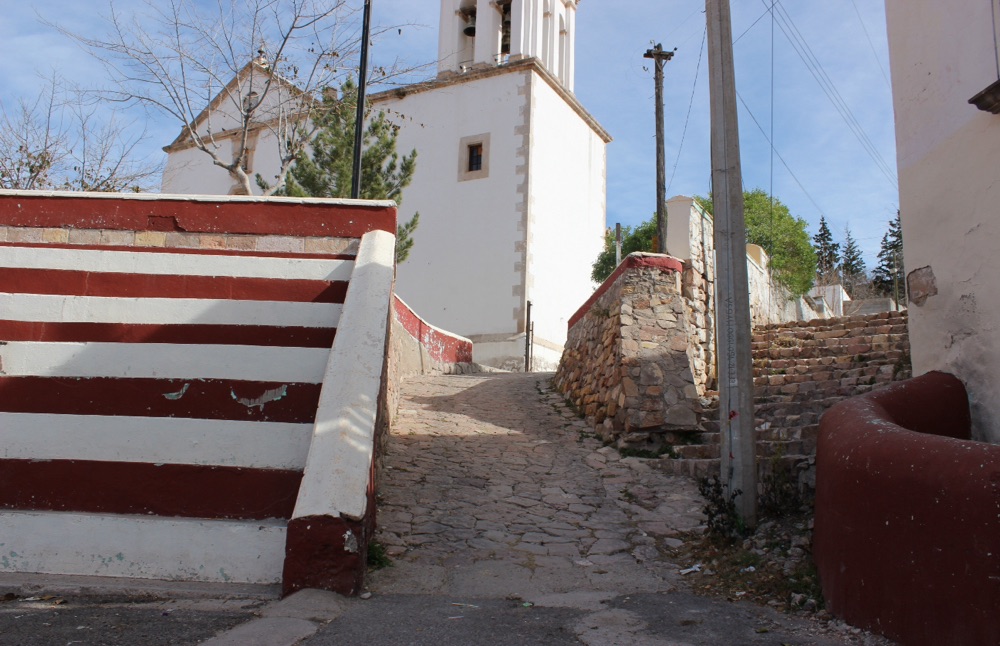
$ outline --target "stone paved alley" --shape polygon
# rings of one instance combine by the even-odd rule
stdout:
[[[373,574],[369,582],[372,595],[364,612],[376,621],[365,622],[351,611],[331,624],[307,643],[332,644],[351,635],[391,644],[516,643],[612,645],[721,644],[824,644],[865,643],[868,637],[850,629],[835,629],[747,603],[729,603],[691,595],[675,564],[668,561],[661,550],[679,545],[678,533],[701,527],[703,502],[692,479],[664,474],[636,458],[623,458],[593,437],[588,426],[548,387],[551,375],[514,373],[416,377],[406,381],[388,452],[379,511],[379,541],[386,547],[395,564]]]

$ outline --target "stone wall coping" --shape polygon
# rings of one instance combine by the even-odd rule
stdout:
[[[572,329],[589,311],[594,304],[617,280],[624,272],[630,269],[645,267],[677,272],[683,272],[683,262],[675,257],[662,254],[635,252],[626,257],[611,274],[595,291],[592,295],[574,314],[568,321],[568,328]]]
[[[374,232],[363,237],[324,378],[310,446],[303,477],[292,518],[328,515],[362,519],[369,510],[367,497],[374,447],[375,424],[385,358],[385,343],[392,289],[394,237],[384,232]]]
[[[88,193],[65,191],[16,191],[0,190],[0,226],[39,228],[93,229],[198,233],[359,238],[370,231],[381,230],[396,235],[396,204],[390,201],[242,196],[209,196],[153,194]]]

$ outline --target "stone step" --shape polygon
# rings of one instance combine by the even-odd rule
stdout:
[[[792,440],[758,441],[756,445],[758,458],[763,459],[775,456],[794,455],[810,455],[815,453],[815,439],[810,440]],[[678,445],[673,447],[673,455],[680,459],[716,459],[720,457],[720,444],[716,443],[711,444],[689,445]]]
[[[756,329],[752,337],[752,343],[780,343],[792,341],[823,340],[841,338],[855,338],[872,337],[882,335],[898,335],[907,333],[907,324],[903,322],[895,322],[891,323],[879,322],[879,324],[852,324],[824,325],[807,328],[787,328],[775,330],[766,330]]]
[[[756,433],[757,441],[808,440],[815,441],[818,435],[819,428],[819,424],[813,424],[794,427],[781,427],[757,428]],[[718,444],[721,440],[720,434],[716,431],[711,433],[702,433],[698,435],[699,444]]]
[[[656,463],[657,467],[668,474],[691,477],[697,479],[714,476],[719,476],[720,462],[718,458],[685,459],[677,458],[660,458]],[[773,469],[774,463],[783,464],[794,472],[814,462],[814,457],[807,455],[795,455],[789,454],[775,460],[769,459],[758,461],[758,478],[761,479]]]

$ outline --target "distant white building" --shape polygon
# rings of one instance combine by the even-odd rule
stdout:
[[[368,99],[399,125],[398,150],[419,152],[414,182],[405,191],[401,220],[418,211],[421,216],[410,258],[397,269],[397,292],[422,316],[434,325],[472,338],[477,362],[508,367],[523,366],[528,302],[532,303],[534,369],[554,368],[561,354],[570,315],[592,294],[591,265],[604,245],[606,146],[611,138],[573,95],[576,0],[441,0],[438,74],[434,80],[372,95]],[[163,192],[225,193],[233,182],[226,177],[210,178],[202,167],[211,165],[207,158],[199,163],[181,150],[170,150]],[[266,141],[262,138],[251,164],[267,177]]]

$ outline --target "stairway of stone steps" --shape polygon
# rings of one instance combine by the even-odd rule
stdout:
[[[752,343],[755,390],[755,424],[757,439],[758,467],[763,477],[781,463],[795,470],[801,487],[811,489],[814,479],[813,465],[820,417],[834,403],[911,376],[906,312],[883,312],[875,314],[768,325],[755,330]],[[717,393],[711,393],[701,421],[704,431],[690,438],[693,443],[672,446],[672,456],[661,460],[662,467],[673,473],[702,477],[718,472],[721,440],[719,432]]]

